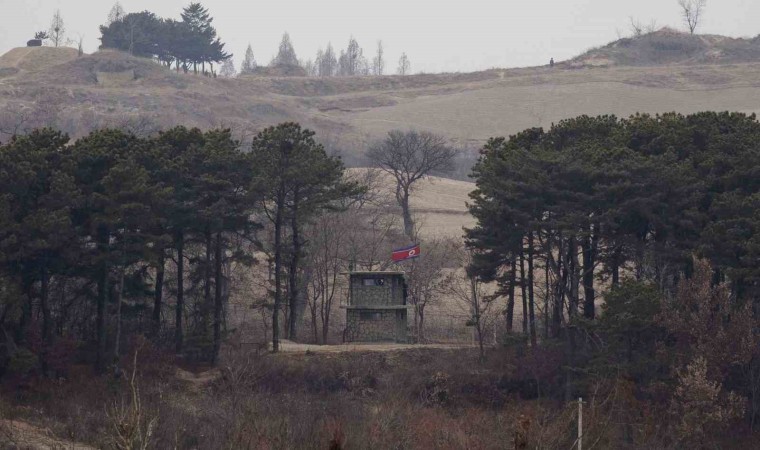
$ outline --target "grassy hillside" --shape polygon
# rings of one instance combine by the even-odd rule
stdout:
[[[234,79],[217,79],[178,73],[151,62],[108,50],[79,58],[73,49],[43,47],[15,49],[0,58],[0,135],[23,112],[27,118],[25,126],[55,125],[77,136],[101,126],[123,126],[143,133],[181,123],[198,127],[230,126],[244,140],[263,127],[290,119],[317,130],[324,140],[351,158],[361,154],[367,142],[394,128],[419,128],[434,131],[475,148],[491,136],[510,134],[531,126],[544,125],[581,114],[614,114],[626,116],[636,112],[650,112],[716,110],[760,111],[760,42],[711,36],[692,36],[666,30],[642,37],[618,41],[551,68],[547,67],[483,71],[478,73],[371,77],[321,78],[247,76]]]
[[[636,37],[624,38],[588,52],[568,62],[566,66],[608,66],[612,65],[643,66],[674,64],[726,64],[741,63],[760,60],[760,36],[753,39],[733,38],[716,35],[695,35],[667,28]]]

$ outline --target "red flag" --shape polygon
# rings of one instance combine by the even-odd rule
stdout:
[[[392,260],[395,262],[404,261],[404,260],[416,258],[420,256],[420,245],[416,243],[416,245],[396,250],[393,251],[392,256]]]

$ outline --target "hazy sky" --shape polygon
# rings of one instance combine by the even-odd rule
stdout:
[[[313,59],[318,49],[331,42],[336,49],[344,48],[351,34],[357,39],[370,59],[374,55],[377,41],[382,39],[386,52],[386,71],[395,71],[399,55],[405,50],[411,60],[413,72],[470,71],[495,67],[512,67],[545,64],[551,57],[562,60],[608,42],[629,31],[629,17],[633,16],[647,23],[653,19],[661,26],[682,27],[677,0],[327,0],[280,0],[258,1],[206,0],[203,4],[209,8],[218,32],[238,64],[249,41],[258,62],[266,64],[274,54],[283,32],[289,31],[299,59]],[[83,34],[85,52],[97,50],[99,34],[98,25],[104,23],[114,0],[0,0],[0,53],[24,44],[36,30],[47,29],[55,9],[61,10],[70,38]],[[760,0],[709,0],[701,32],[750,38],[760,33]],[[160,16],[178,18],[181,10],[190,0],[121,0],[126,12],[149,10]]]

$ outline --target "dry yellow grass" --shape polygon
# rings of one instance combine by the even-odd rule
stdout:
[[[417,182],[413,191],[411,199],[412,212],[423,236],[443,236],[459,238],[463,236],[465,228],[472,228],[475,224],[475,220],[469,213],[467,206],[469,195],[475,188],[475,184],[471,182],[461,181],[438,177],[428,177]],[[381,172],[378,189],[387,196],[388,202],[393,202],[393,194],[396,183],[390,175]],[[350,173],[360,173],[367,169],[350,169]]]
[[[231,126],[249,135],[263,127],[287,120],[299,121],[349,153],[360,154],[368,141],[380,137],[393,128],[417,128],[435,131],[453,139],[478,145],[490,137],[508,135],[532,126],[547,126],[556,121],[582,114],[613,114],[625,116],[638,112],[652,113],[674,111],[687,113],[704,110],[760,111],[760,64],[701,65],[567,69],[563,67],[496,70],[465,74],[321,78],[245,77],[234,79],[217,79],[176,73],[117,52],[101,52],[72,60],[73,49],[24,48],[13,50],[0,58],[0,67],[10,67],[0,84],[0,108],[7,102],[34,102],[42,89],[58,89],[63,115],[70,123],[70,134],[80,135],[93,125],[88,117],[94,115],[108,120],[138,115],[147,116],[161,128],[180,123],[200,127]],[[135,81],[109,88],[99,85],[94,71],[104,68],[137,67]]]
[[[0,68],[14,68],[29,72],[34,72],[71,61],[77,58],[78,53],[76,49],[65,47],[19,47],[11,50],[0,57]]]

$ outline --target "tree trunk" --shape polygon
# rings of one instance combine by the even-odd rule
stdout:
[[[165,250],[160,248],[159,258],[156,270],[156,277],[154,297],[154,305],[152,315],[152,331],[154,336],[158,336],[161,326],[161,314],[163,295],[163,287],[165,272]]]
[[[528,325],[528,313],[527,296],[526,287],[525,268],[525,264],[523,250],[521,249],[519,258],[520,260],[520,280],[522,303],[522,314],[523,318],[522,322],[523,334],[526,338],[529,334]]]
[[[292,237],[292,251],[289,272],[289,307],[290,311],[289,320],[289,337],[292,341],[297,339],[298,303],[298,297],[299,293],[298,284],[298,269],[301,250],[301,245],[298,220],[298,193],[297,190],[294,194],[291,219]]]
[[[571,236],[568,241],[568,247],[566,257],[566,267],[568,272],[569,284],[569,300],[568,304],[569,312],[569,316],[573,316],[577,314],[579,307],[580,300],[579,291],[579,285],[580,281],[578,276],[577,259],[577,241],[575,236]]]
[[[528,293],[529,299],[528,303],[529,311],[529,317],[530,337],[532,346],[536,346],[537,340],[535,324],[534,281],[534,266],[533,261],[534,245],[533,234],[531,231],[528,235]]]
[[[119,275],[118,288],[116,294],[117,305],[116,324],[116,330],[114,344],[113,358],[114,364],[118,364],[120,353],[121,325],[122,311],[122,301],[124,285],[125,269],[123,263]]]
[[[544,302],[544,339],[549,340],[549,331],[550,315],[549,311],[550,299],[549,265],[549,258],[547,255],[545,263],[545,279]]]
[[[52,322],[49,301],[49,274],[45,263],[43,263],[40,272],[40,300],[43,318],[42,329],[43,348],[42,357],[42,371],[45,376],[49,376],[48,357],[52,343]]]
[[[612,286],[614,287],[619,285],[619,269],[620,263],[619,259],[620,259],[621,250],[619,246],[613,250],[612,265]]]
[[[584,240],[583,259],[583,278],[584,300],[584,317],[590,319],[595,319],[595,300],[594,277],[594,269],[596,258],[598,235],[598,225],[594,225],[593,236],[589,237]]]
[[[273,333],[273,352],[279,352],[279,311],[281,303],[282,289],[281,282],[282,248],[282,230],[284,199],[284,186],[281,184],[276,207],[277,209],[275,216],[274,232],[275,262],[275,274],[274,272],[275,294],[272,317]]]
[[[106,346],[106,306],[108,295],[108,276],[109,269],[106,261],[100,263],[97,285],[97,305],[96,328],[97,341],[96,358],[96,370],[102,373],[105,368]],[[107,253],[109,244],[109,232],[101,227],[98,231],[98,246],[101,253]]]
[[[215,263],[215,283],[214,306],[214,323],[213,327],[214,341],[213,358],[212,363],[216,366],[221,344],[221,331],[223,307],[222,290],[222,250],[223,244],[221,232],[217,232],[214,263]]]
[[[316,297],[312,299],[312,303],[309,309],[310,309],[312,326],[312,331],[314,342],[315,344],[319,344],[319,334],[317,316],[318,316],[317,311],[317,299]]]
[[[418,311],[419,315],[419,334],[418,336],[420,344],[425,342],[424,331],[424,308],[425,308],[424,304],[419,307]]]
[[[513,319],[515,300],[515,292],[516,270],[516,260],[514,257],[511,261],[511,265],[509,279],[508,304],[507,302],[506,319],[507,333],[510,334],[513,332]]]
[[[397,197],[401,206],[404,224],[404,230],[406,235],[409,239],[413,241],[415,240],[414,231],[414,225],[410,209],[410,196],[409,189],[400,187],[397,190]]]
[[[101,373],[105,370],[106,339],[106,305],[108,293],[108,270],[107,266],[104,262],[100,267],[97,285],[98,292],[97,297],[96,335],[97,337],[96,364],[97,371]]]
[[[184,310],[184,237],[183,232],[179,232],[177,236],[177,297],[175,315],[175,350],[178,354],[182,351],[183,345],[183,326],[182,326]]]
[[[563,263],[563,256],[562,258],[563,248],[561,236],[558,240],[557,274],[554,291],[555,295],[553,307],[551,333],[553,337],[558,338],[562,322],[565,276],[566,270]]]
[[[479,358],[480,362],[483,362],[485,358],[483,340],[483,334],[479,299],[477,290],[477,286],[476,281],[474,277],[470,277],[470,285],[475,319],[476,329],[478,337],[479,351]]]
[[[208,330],[212,302],[211,297],[211,270],[213,242],[212,241],[212,234],[208,225],[204,233],[205,243],[205,257],[203,274],[204,278],[204,301],[201,310],[201,328],[204,334],[206,334]]]

